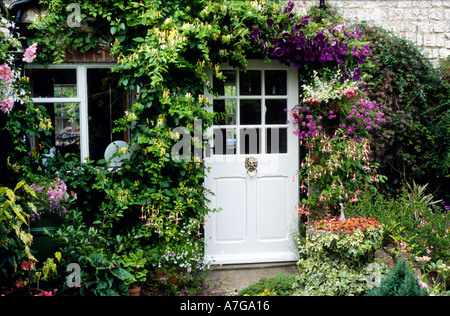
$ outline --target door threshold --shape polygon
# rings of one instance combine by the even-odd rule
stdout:
[[[250,269],[248,270],[263,269],[278,268],[296,266],[297,261],[287,261],[285,262],[278,262],[256,263],[251,263],[229,264],[213,264],[211,268],[214,270],[243,270]]]

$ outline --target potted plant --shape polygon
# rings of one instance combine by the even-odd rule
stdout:
[[[130,273],[133,277],[125,280],[125,283],[128,287],[129,296],[140,296],[141,289],[142,287],[142,283],[147,279],[147,275],[148,271],[146,270],[147,258],[146,258],[143,250],[139,249],[138,251],[132,252],[127,255],[122,256],[119,261],[120,266],[125,270]]]
[[[58,230],[64,221],[64,217],[71,205],[76,199],[76,193],[68,194],[65,182],[58,176],[51,181],[37,181],[29,187],[34,190],[37,197],[31,201],[32,210],[29,217],[30,222],[29,231],[33,237],[33,250],[37,251],[36,257],[40,260],[44,260],[49,257],[58,250],[58,246],[55,240],[48,234]]]
[[[5,294],[5,296],[52,296],[55,294],[50,291],[45,291],[40,288],[39,282],[48,280],[57,274],[56,264],[54,258],[47,258],[42,267],[38,268],[36,260],[25,258],[19,264],[15,264],[16,271],[13,276],[14,278],[14,288]],[[60,263],[61,253],[55,253],[55,257]]]

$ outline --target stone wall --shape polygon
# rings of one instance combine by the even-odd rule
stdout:
[[[450,56],[450,0],[326,0],[326,3],[337,8],[341,15],[351,23],[356,23],[365,21],[371,25],[375,25],[380,26],[418,44],[429,58],[436,60],[440,59],[444,59]],[[311,6],[319,6],[320,0],[294,0],[296,10],[303,13]]]

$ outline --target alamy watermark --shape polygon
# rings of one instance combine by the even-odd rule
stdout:
[[[77,288],[81,287],[81,269],[79,264],[75,263],[72,263],[68,265],[66,270],[67,272],[71,272],[68,276],[66,280],[66,283],[69,288]]]
[[[209,129],[209,134],[205,134],[203,130],[203,123],[201,119],[195,119],[193,127],[193,133],[188,127],[175,127],[172,132],[172,137],[176,142],[171,149],[171,159],[175,162],[197,163],[206,160],[209,162],[228,162],[245,159],[244,156],[248,156],[262,154],[262,145],[265,141],[265,153],[287,153],[287,140],[288,142],[287,128],[277,127],[266,128],[266,134],[262,134],[263,127],[250,127],[246,128],[240,127],[213,127]],[[260,158],[263,164],[265,161],[273,163],[277,161],[277,155],[262,155]],[[284,134],[280,132],[282,129],[287,130]],[[281,143],[284,142],[284,148]],[[270,136],[268,131],[270,128]]]
[[[79,4],[77,3],[70,3],[66,8],[67,13],[68,12],[72,12],[68,17],[66,21],[68,26],[68,27],[72,28],[77,27],[78,29],[81,25],[82,18],[81,15],[81,8]]]

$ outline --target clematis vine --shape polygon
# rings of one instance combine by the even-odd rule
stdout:
[[[257,45],[271,57],[278,60],[281,64],[301,68],[305,65],[317,62],[321,63],[328,62],[336,62],[339,67],[349,62],[355,65],[362,65],[371,53],[367,45],[361,45],[360,41],[361,35],[359,29],[352,31],[348,31],[344,25],[338,25],[316,29],[314,25],[309,23],[309,15],[301,16],[293,13],[294,3],[290,1],[284,9],[284,14],[289,16],[289,25],[282,25],[269,18],[265,21],[268,27],[265,31],[257,27],[251,28],[249,37],[253,44]],[[361,73],[357,71],[353,75],[356,79]]]

